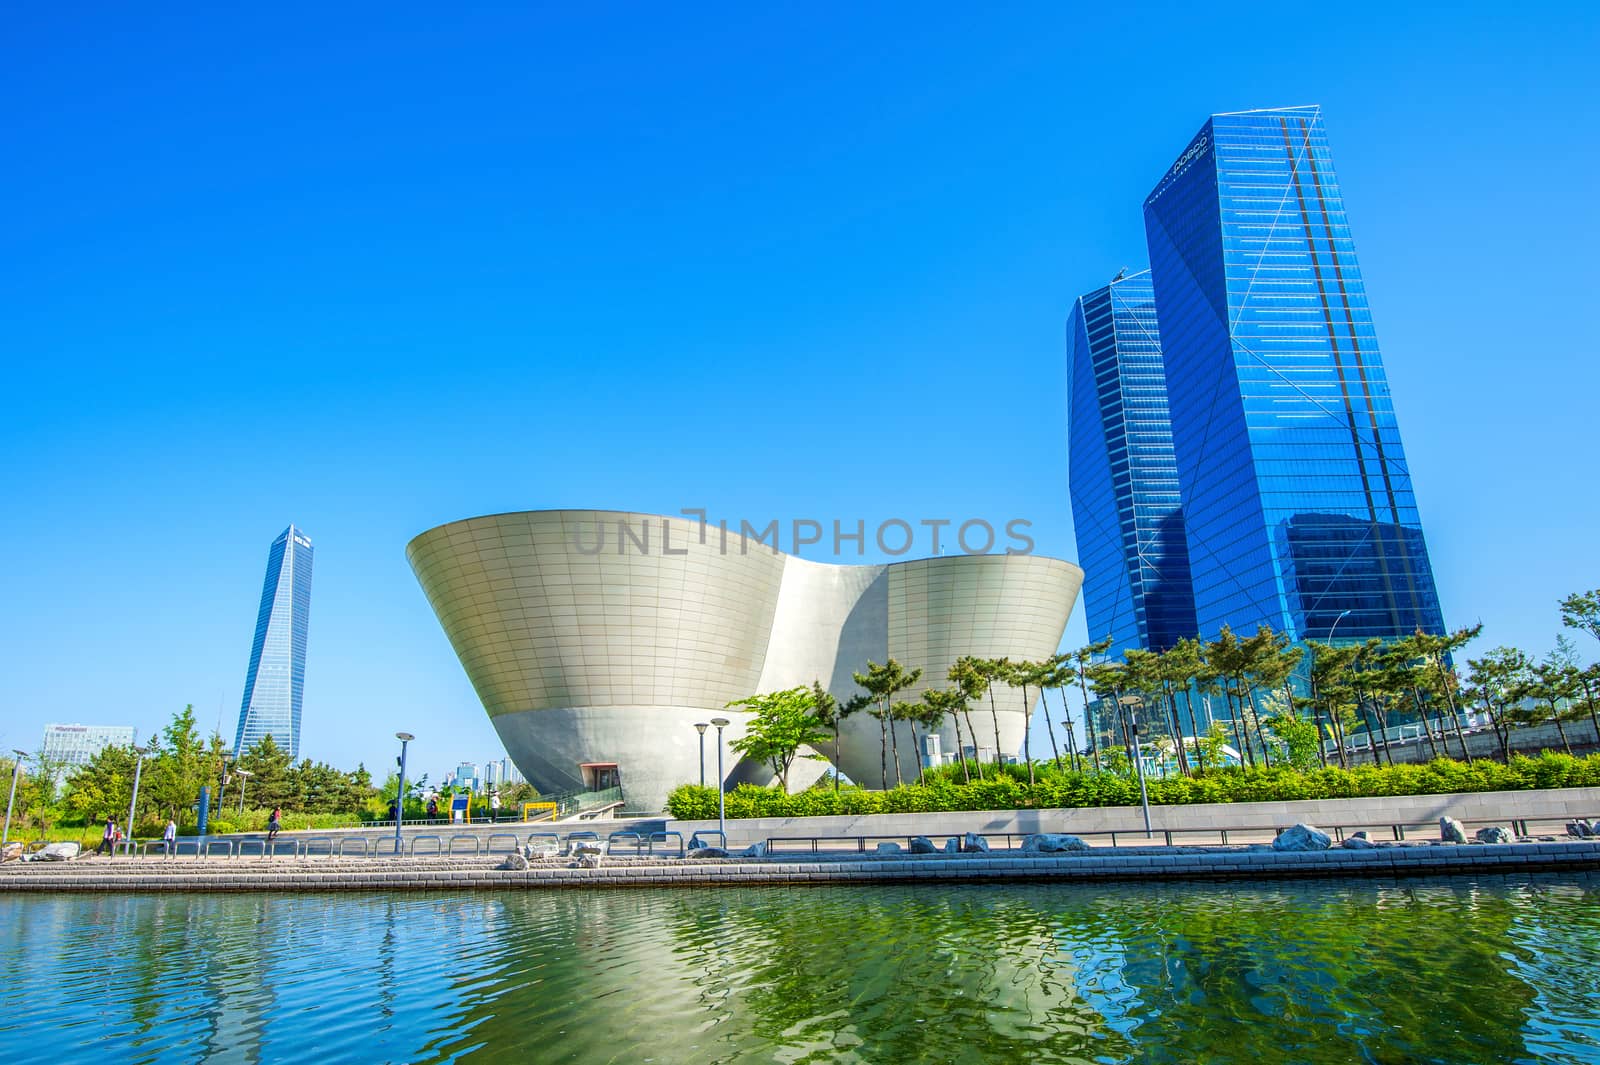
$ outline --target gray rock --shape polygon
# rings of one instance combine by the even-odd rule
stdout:
[[[1355,833],[1345,839],[1342,844],[1342,848],[1357,850],[1374,849],[1377,845],[1370,840],[1366,831],[1362,830]]]
[[[1589,821],[1579,819],[1566,824],[1566,831],[1569,836],[1581,838],[1590,838],[1596,835],[1595,828]]]
[[[765,841],[760,841],[751,845],[741,852],[740,856],[753,858],[766,857],[768,854],[768,843]]]
[[[909,844],[909,852],[913,854],[932,854],[937,853],[937,846],[926,836],[917,836],[910,839]]]
[[[509,854],[498,866],[497,869],[506,870],[523,871],[529,869],[529,863],[526,857],[519,853]]]
[[[600,867],[604,859],[603,855],[596,853],[586,853],[579,857],[575,867],[585,869],[595,869]]]
[[[1072,835],[1060,834],[1031,834],[1025,838],[1020,848],[1022,852],[1035,853],[1078,852],[1090,850],[1090,845],[1080,838]]]
[[[961,850],[968,853],[986,853],[990,851],[990,846],[984,837],[975,833],[967,832],[962,839]]]
[[[525,845],[522,851],[523,857],[530,861],[552,858],[559,855],[560,849],[558,844],[550,842],[536,844],[530,843]]]
[[[726,849],[719,847],[700,847],[689,851],[687,857],[692,858],[728,858],[730,855]]]
[[[1440,840],[1449,843],[1464,844],[1468,842],[1464,827],[1460,821],[1446,816],[1439,819],[1440,835]]]
[[[1483,844],[1508,844],[1514,842],[1513,834],[1503,826],[1494,826],[1478,830],[1475,834],[1476,842]]]
[[[959,838],[955,837],[951,837],[946,842],[943,848],[943,852],[951,854],[959,853],[961,849],[961,842]]]
[[[886,841],[877,843],[875,853],[883,855],[901,854],[903,849],[899,843]]]
[[[1328,849],[1331,844],[1330,836],[1313,826],[1303,823],[1299,823],[1281,833],[1271,846],[1273,850],[1281,852],[1295,852],[1320,851]]]

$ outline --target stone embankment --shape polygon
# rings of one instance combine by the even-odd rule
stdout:
[[[615,856],[351,858],[334,857],[90,858],[61,862],[9,862],[0,868],[0,892],[359,891],[803,885],[837,883],[961,883],[1018,881],[1063,883],[1108,880],[1203,879],[1213,880],[1343,876],[1376,878],[1467,873],[1512,874],[1600,869],[1600,839],[1579,837],[1500,843],[1353,843],[1331,846],[1327,835],[1309,826],[1297,826],[1280,836],[1281,846],[1219,847],[1093,847],[1071,837],[1042,838],[1015,851],[991,851],[966,838],[954,852],[811,855],[755,854],[747,857],[665,858]]]

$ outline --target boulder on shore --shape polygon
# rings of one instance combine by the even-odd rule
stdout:
[[[1314,826],[1303,823],[1299,823],[1279,834],[1271,846],[1273,850],[1281,852],[1302,852],[1327,850],[1331,845],[1331,837]]]
[[[686,857],[693,858],[728,858],[730,855],[726,849],[719,847],[699,847],[689,851]]]
[[[529,863],[526,857],[518,852],[509,855],[496,867],[501,870],[516,871],[526,871],[529,867]]]
[[[1440,840],[1447,843],[1466,844],[1468,841],[1464,827],[1460,821],[1454,818],[1444,816],[1439,819],[1440,835]]]
[[[986,853],[990,851],[990,847],[986,839],[981,835],[969,832],[964,835],[961,846],[962,852],[971,853]]]
[[[1371,841],[1366,831],[1361,830],[1346,838],[1342,844],[1342,848],[1357,850],[1372,849],[1377,845]]]
[[[1580,838],[1590,838],[1596,835],[1595,827],[1589,822],[1581,819],[1567,823],[1566,830],[1569,836]]]
[[[1030,834],[1023,841],[1020,850],[1026,853],[1050,853],[1087,851],[1091,849],[1089,844],[1077,836],[1065,834]]]
[[[887,841],[877,843],[875,853],[882,855],[901,854],[903,849],[899,843]]]
[[[961,840],[957,837],[950,837],[946,842],[943,848],[943,852],[952,854],[961,852]]]
[[[751,845],[741,852],[740,856],[753,858],[764,857],[768,856],[768,843],[765,841],[760,841]]]
[[[913,854],[933,854],[938,852],[937,847],[928,837],[922,836],[911,837],[909,844],[909,852]]]
[[[1506,828],[1502,826],[1493,826],[1478,830],[1475,834],[1476,842],[1483,844],[1507,844],[1515,842],[1513,834]]]

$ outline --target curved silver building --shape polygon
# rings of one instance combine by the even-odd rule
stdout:
[[[698,779],[699,739],[692,725],[720,714],[732,720],[725,741],[741,736],[745,715],[725,708],[734,699],[820,680],[841,700],[857,692],[850,674],[889,657],[924,671],[924,685],[945,686],[944,670],[962,654],[1037,660],[1055,652],[1084,575],[1071,563],[1033,555],[953,555],[885,565],[837,565],[801,559],[761,542],[686,519],[615,511],[553,510],[490,515],[442,525],[415,537],[406,548],[411,566],[511,757],[533,785],[548,793],[621,783],[629,810],[660,810],[671,787]],[[847,776],[872,786],[879,782],[880,726],[865,713],[847,721],[836,761]],[[1000,688],[998,737],[987,705],[973,708],[978,747],[1016,754],[1026,719],[1020,693]],[[771,780],[761,767],[728,761],[728,779]],[[916,754],[908,727],[898,735],[904,769],[914,776]],[[715,732],[707,739],[707,782],[715,781]],[[953,729],[941,739],[942,750],[953,751]],[[921,686],[898,697],[915,701]]]

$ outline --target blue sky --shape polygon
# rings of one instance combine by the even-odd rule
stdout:
[[[509,509],[578,505],[753,518],[1026,517],[1043,553],[1075,558],[1066,483],[1063,325],[1073,298],[1124,268],[1145,265],[1140,201],[1210,112],[1320,102],[1325,112],[1449,623],[1486,622],[1486,640],[1546,650],[1560,630],[1555,600],[1599,583],[1594,466],[1597,116],[1600,7],[1557,3],[1523,18],[1498,5],[1235,5],[1224,18],[1188,6],[877,6],[471,7],[389,4],[188,11],[91,5],[13,10],[0,41],[0,100],[9,151],[0,175],[0,349],[7,369],[0,469],[7,608],[0,616],[0,746],[35,747],[44,722],[135,723],[144,734],[186,701],[232,736],[268,542],[292,520],[317,542],[303,753],[340,764],[391,765],[396,727],[416,732],[418,764],[436,779],[458,759],[496,756],[500,745],[403,560],[406,540],[441,521]]]

